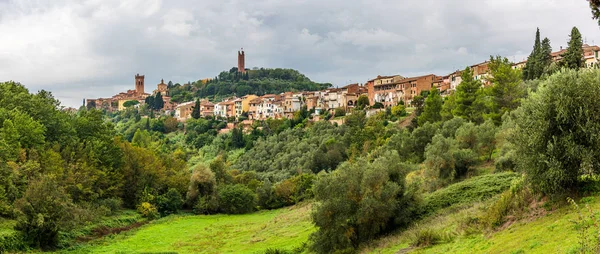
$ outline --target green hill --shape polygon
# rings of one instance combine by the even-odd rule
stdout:
[[[232,96],[236,96],[240,97],[249,94],[255,94],[259,95],[270,94],[276,94],[291,91],[313,91],[325,89],[332,86],[328,83],[317,83],[312,81],[307,77],[296,70],[279,68],[271,69],[263,68],[251,70],[247,70],[245,74],[239,73],[235,67],[230,70],[222,72],[217,76],[207,82],[204,82],[200,80],[183,85],[175,84],[169,86],[169,92],[174,102],[180,102],[189,101],[196,97],[204,98],[208,98],[212,100],[219,100],[226,97]]]

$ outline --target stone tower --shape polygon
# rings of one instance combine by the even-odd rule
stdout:
[[[241,51],[238,51],[238,72],[244,73],[246,72],[245,67],[245,54],[242,47]]]
[[[135,88],[136,94],[143,94],[144,92],[144,75],[142,75],[136,74],[135,79]]]

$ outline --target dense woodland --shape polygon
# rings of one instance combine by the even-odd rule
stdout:
[[[323,90],[332,86],[328,83],[316,83],[312,81],[304,75],[295,70],[278,68],[274,69],[258,68],[248,70],[244,73],[238,72],[237,66],[227,71],[223,71],[217,76],[209,80],[204,82],[200,80],[182,85],[169,82],[169,90],[172,97],[172,101],[181,103],[182,102],[190,101],[198,97],[203,98],[207,98],[214,101],[218,101],[224,98],[232,96],[240,97],[249,94],[255,94],[261,96],[267,94],[277,94],[290,91],[312,91]]]
[[[306,108],[291,119],[256,122],[248,132],[237,128],[228,133],[218,134],[226,125],[226,119],[204,118],[190,119],[185,125],[148,107],[131,107],[121,112],[111,113],[83,107],[74,114],[59,110],[59,102],[48,92],[30,93],[23,85],[13,82],[0,83],[0,213],[4,219],[16,220],[15,235],[0,235],[0,250],[14,250],[67,248],[73,244],[72,230],[101,220],[123,209],[133,209],[149,220],[180,212],[202,214],[238,214],[293,205],[299,202],[313,202],[312,220],[318,229],[311,237],[306,249],[317,253],[354,252],[364,244],[384,234],[405,228],[415,221],[460,201],[434,196],[433,192],[476,175],[475,168],[484,164],[493,165],[497,174],[480,180],[482,185],[509,188],[477,223],[486,228],[498,227],[508,216],[521,212],[531,199],[544,196],[553,199],[575,194],[594,186],[600,166],[600,114],[597,96],[600,92],[600,70],[581,70],[581,57],[566,57],[558,65],[545,61],[548,51],[542,49],[538,32],[526,70],[513,69],[506,57],[490,57],[491,85],[483,87],[479,80],[474,80],[468,67],[462,73],[462,82],[455,93],[443,98],[435,88],[418,96],[410,106],[415,107],[414,118],[408,127],[401,127],[398,120],[406,114],[405,105],[398,105],[367,118],[364,110],[359,109],[344,116],[344,124],[339,126],[326,121],[312,122]],[[206,84],[175,87],[173,96],[213,96],[235,93],[239,96],[244,93],[238,85],[253,80],[266,81],[260,93],[276,92],[267,80],[274,78],[307,82],[293,89],[321,89],[322,85],[316,84],[293,71],[255,70],[241,77],[233,70]],[[581,54],[572,49],[582,40],[575,27],[567,54]],[[224,90],[211,90],[222,85]]]

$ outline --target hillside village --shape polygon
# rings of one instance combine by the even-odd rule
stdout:
[[[378,76],[362,84],[356,83],[337,88],[330,88],[318,91],[285,92],[280,94],[266,94],[261,96],[253,94],[228,98],[218,102],[212,102],[207,99],[200,99],[200,116],[205,117],[220,117],[226,119],[234,119],[246,126],[252,125],[254,120],[292,118],[297,111],[304,107],[318,115],[325,111],[332,113],[339,108],[350,113],[357,105],[359,96],[367,96],[371,108],[388,108],[399,104],[410,105],[414,96],[433,87],[437,88],[443,97],[453,93],[461,82],[462,71],[458,70],[446,75],[431,74],[413,77],[405,77],[401,75]],[[135,89],[120,93],[109,98],[89,99],[85,101],[86,105],[92,105],[99,109],[118,110],[123,110],[127,101],[138,101],[141,106],[149,96],[160,95],[164,102],[164,114],[174,114],[178,121],[183,122],[192,117],[195,101],[191,101],[178,104],[172,101],[166,84],[161,80],[151,94],[145,92],[145,84],[144,75],[135,74]],[[475,79],[482,82],[483,86],[490,86],[489,60],[469,66]],[[584,66],[588,68],[596,68],[599,64],[599,46],[583,44]],[[245,53],[242,48],[238,53],[238,64],[237,71],[243,74],[249,71],[245,66]],[[566,50],[562,48],[558,51],[551,53],[553,62],[559,62]],[[512,64],[514,69],[522,69],[526,64],[527,60]]]

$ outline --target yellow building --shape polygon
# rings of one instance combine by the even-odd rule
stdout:
[[[242,112],[249,112],[250,108],[250,101],[259,97],[255,95],[247,95],[242,97]]]

